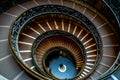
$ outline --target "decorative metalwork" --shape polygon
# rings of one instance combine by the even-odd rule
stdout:
[[[9,40],[10,46],[13,52],[14,53],[16,54],[19,59],[20,59],[18,47],[18,40],[20,32],[26,23],[37,16],[43,15],[46,14],[61,14],[69,16],[73,18],[77,21],[79,22],[79,21],[83,23],[88,31],[90,31],[90,32],[93,36],[95,40],[97,47],[97,60],[98,62],[94,63],[97,65],[93,68],[95,69],[96,67],[102,56],[102,52],[101,54],[102,48],[102,42],[99,34],[97,30],[90,20],[89,20],[83,15],[77,11],[70,8],[64,6],[54,5],[43,5],[41,6],[35,7],[28,10],[19,17],[16,20],[12,26],[10,30]]]
[[[10,39],[12,43],[13,46],[15,43],[16,46],[14,46],[13,47],[16,52],[19,50],[16,50],[16,49],[17,45],[16,45],[18,40],[18,36],[20,32],[23,27],[28,21],[36,16],[40,15],[52,13],[53,15],[54,13],[67,15],[72,17],[76,19],[77,20],[81,21],[92,34],[94,36],[97,46],[98,53],[100,54],[101,49],[102,47],[102,43],[99,35],[96,28],[95,27],[90,21],[91,20],[88,20],[85,16],[78,12],[72,9],[66,7],[55,5],[45,5],[41,6],[30,9],[21,15],[14,23],[12,29],[11,27]]]
[[[9,39],[11,40],[9,40],[11,48],[14,50],[12,51],[18,55],[16,56],[19,56],[18,45],[17,46],[18,42],[18,37],[20,32],[23,27],[28,21],[36,16],[46,14],[52,13],[63,14],[71,16],[80,21],[83,22],[84,26],[85,24],[87,29],[88,28],[94,36],[96,40],[97,45],[100,45],[98,46],[97,46],[97,50],[99,50],[98,53],[102,53],[100,51],[102,47],[102,43],[101,41],[98,33],[94,26],[86,17],[74,10],[72,10],[68,8],[55,5],[44,5],[42,6],[33,8],[27,11],[18,18],[13,25],[13,26],[10,30],[11,33],[10,34]],[[119,5],[120,1],[118,0],[105,0],[105,1],[108,5],[109,7],[113,12],[118,22],[118,24],[120,28],[120,15],[119,17],[120,11],[120,3]],[[3,9],[3,5],[0,9],[0,12],[5,11],[9,7],[13,6],[19,2],[14,2],[15,1],[17,0],[14,0],[13,3],[10,2],[9,5],[8,5],[4,7],[6,9]],[[119,62],[118,60],[120,55],[118,55],[118,57],[115,62],[114,66],[111,66],[110,72],[109,70],[108,73],[114,71],[115,66],[117,66]],[[117,32],[120,33],[119,30],[119,28],[118,28]],[[22,2],[26,1],[28,0],[25,0]],[[120,37],[120,34],[118,34],[119,35]],[[94,2],[93,0],[92,2]],[[107,76],[106,74],[105,76]]]
[[[51,31],[50,31],[46,33],[45,33],[37,38],[34,42],[33,47],[33,54],[34,54],[36,49],[41,41],[48,37],[53,36],[61,36],[66,37],[74,41],[79,47],[82,51],[83,56],[85,56],[84,51],[84,47],[82,43],[74,36],[66,32],[55,30]]]
[[[37,67],[41,74],[46,74],[46,75],[48,74],[44,73],[45,72],[41,70],[39,66],[38,68],[39,65],[37,64],[35,56],[36,54],[37,49],[41,42],[45,39],[49,37],[56,36],[66,37],[67,38],[73,41],[74,42],[75,42],[73,45],[74,45],[74,48],[75,46],[77,49],[79,46],[80,51],[82,51],[79,53],[83,54],[79,56],[79,55],[76,57],[81,57],[82,60],[82,56],[84,61],[85,59],[86,54],[83,53],[85,53],[84,48],[84,47],[80,41],[74,36],[70,34],[67,32],[66,32],[59,30],[51,30],[53,31],[49,31],[39,36],[34,42],[32,48],[32,55],[34,63]],[[82,65],[82,69],[84,66],[85,65]],[[76,55],[78,53],[77,51]],[[68,42],[70,42],[69,40]],[[78,46],[78,47],[76,47],[76,46]],[[58,40],[59,40],[59,39],[58,38]],[[65,40],[65,39],[64,38],[64,40]],[[67,42],[66,41],[66,43],[67,43]],[[72,42],[71,41],[71,43],[72,43]],[[75,45],[74,44],[77,44]],[[52,47],[52,46],[51,45],[51,47]],[[38,54],[37,53],[37,55],[38,55]],[[83,63],[83,62],[82,61],[82,63]],[[44,64],[45,64],[45,63],[44,62]],[[48,77],[49,77],[49,76],[48,75]]]
[[[118,0],[106,0],[104,1],[108,4],[109,8],[112,8],[110,9],[114,11],[113,12],[118,22],[119,28],[120,26],[120,1]]]

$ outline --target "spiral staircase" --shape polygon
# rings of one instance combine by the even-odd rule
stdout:
[[[0,80],[56,80],[60,79],[81,80],[120,80],[120,28],[119,30],[120,25],[119,20],[120,22],[120,4],[119,0],[114,1],[110,0],[99,0],[98,2],[94,0],[93,1],[87,0],[30,0],[13,0],[10,2],[5,2],[1,3],[1,9],[0,7],[1,12],[0,17]]]

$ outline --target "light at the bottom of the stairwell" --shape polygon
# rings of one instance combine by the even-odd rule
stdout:
[[[62,64],[60,64],[58,68],[59,71],[61,72],[65,72],[67,69],[66,65]]]

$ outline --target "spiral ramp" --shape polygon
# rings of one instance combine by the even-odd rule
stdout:
[[[77,3],[73,1],[65,0],[32,0],[19,4],[18,4],[14,6],[8,10],[5,11],[0,14],[0,80],[34,80],[38,79],[49,80],[52,78],[54,79],[51,75],[46,77],[46,73],[44,73],[45,70],[42,67],[42,57],[44,57],[46,51],[52,46],[58,46],[58,45],[66,48],[72,52],[75,57],[76,62],[77,61],[76,65],[77,67],[81,67],[82,62],[79,61],[84,61],[84,66],[82,66],[83,70],[82,70],[77,78],[74,79],[79,80],[83,80],[81,79],[90,80],[96,80],[100,77],[106,74],[110,71],[112,67],[119,64],[118,59],[119,61],[119,51],[120,47],[119,40],[115,31],[112,27],[114,27],[112,25],[99,14],[88,7],[84,5]],[[75,22],[74,19],[71,19],[71,16],[57,15],[48,14],[38,18],[33,19],[35,20],[30,20],[30,22],[26,23],[25,28],[23,28],[20,32],[18,42],[18,47],[20,54],[21,61],[20,63],[19,59],[16,59],[15,54],[11,54],[12,52],[10,44],[10,39],[12,27],[15,21],[23,14],[27,11],[35,7],[42,6],[44,5],[56,5],[69,8],[74,10],[80,13],[86,17],[95,27],[100,37],[101,42],[100,47],[100,53],[96,52],[98,51],[97,44],[94,38],[94,36],[88,29],[84,29],[86,28],[84,24]],[[68,33],[73,36],[79,40],[85,49],[85,58],[82,58],[80,53],[82,53],[80,51],[73,47],[74,43],[72,45],[72,41],[68,39],[64,39],[64,37],[59,36],[49,37],[42,41],[41,40],[41,45],[38,45],[38,47],[36,51],[36,58],[38,63],[41,70],[39,71],[35,64],[33,62],[34,59],[31,54],[32,50],[34,44],[36,39],[40,39],[38,37],[43,34],[49,32],[54,35],[51,31],[59,31]],[[114,72],[110,77],[104,78],[107,80],[119,80],[119,77],[115,77],[116,72]],[[43,74],[39,76],[40,71],[42,70]],[[22,65],[21,66],[21,62],[26,65],[26,66]],[[119,70],[118,68],[116,71]],[[63,42],[66,41],[68,42]]]

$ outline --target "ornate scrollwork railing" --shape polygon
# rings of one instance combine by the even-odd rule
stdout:
[[[85,26],[87,30],[88,29],[93,36],[95,40],[97,48],[97,62],[95,63],[94,70],[101,59],[102,55],[101,50],[102,52],[102,42],[99,34],[97,30],[91,21],[89,20],[83,15],[77,11],[74,10],[70,8],[64,6],[52,5],[43,5],[41,6],[35,7],[30,9],[25,12],[19,17],[16,20],[11,27],[9,37],[10,48],[11,48],[13,53],[17,55],[14,57],[18,58],[17,57],[19,58],[18,60],[21,65],[22,63],[21,64],[20,59],[19,53],[20,55],[18,48],[18,40],[20,32],[26,23],[35,17],[40,15],[47,14],[61,14],[69,16],[73,18],[78,21],[82,22]]]

